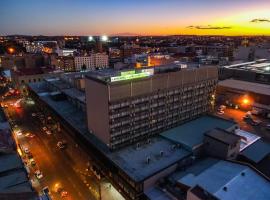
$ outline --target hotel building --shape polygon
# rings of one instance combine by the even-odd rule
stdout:
[[[215,90],[218,78],[218,72],[216,67],[207,67],[187,69],[171,68],[162,68],[134,70],[123,72],[93,72],[86,76],[87,121],[88,125],[88,129],[92,132],[112,150],[137,142],[137,145],[140,146],[139,140],[144,140],[163,131],[195,118],[210,111],[213,103]]]

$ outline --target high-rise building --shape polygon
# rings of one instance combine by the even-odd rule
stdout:
[[[88,56],[77,56],[74,58],[75,66],[76,70],[79,71],[83,69],[83,65],[85,68],[86,69],[105,68],[109,67],[108,66],[108,55],[104,53],[96,53]]]
[[[213,100],[218,77],[218,72],[216,67],[207,67],[188,69],[173,68],[173,69],[163,67],[162,70],[160,68],[125,71],[108,73],[94,72],[86,76],[86,92],[88,128],[111,149],[115,149],[147,138],[167,129],[177,126],[179,124],[197,117],[202,114],[210,111]]]

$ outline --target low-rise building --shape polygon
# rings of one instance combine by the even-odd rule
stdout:
[[[86,70],[87,69],[91,69],[93,70],[97,68],[108,68],[108,55],[104,53],[96,53],[88,56],[76,56],[74,57],[75,67],[76,71]]]

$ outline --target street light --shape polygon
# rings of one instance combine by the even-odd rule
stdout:
[[[93,36],[89,36],[88,39],[89,43],[90,42],[94,40]]]
[[[9,47],[8,50],[9,53],[12,54],[15,52],[15,49],[11,47]]]
[[[105,42],[108,41],[108,36],[104,35],[102,36],[101,37],[101,41]]]

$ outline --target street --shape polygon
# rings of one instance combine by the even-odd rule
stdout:
[[[17,141],[22,149],[22,156],[30,171],[30,177],[34,188],[40,193],[44,187],[48,187],[51,195],[52,199],[56,200],[60,199],[81,200],[99,199],[99,188],[97,180],[87,167],[89,164],[89,160],[87,156],[71,138],[67,134],[62,131],[48,135],[42,128],[43,126],[41,122],[36,116],[32,116],[32,113],[37,112],[36,106],[25,102],[21,101],[21,107],[17,108],[12,105],[17,99],[14,99],[3,102],[9,106],[5,109],[9,116],[10,120],[14,121],[14,132],[21,130],[22,134],[16,135]],[[63,149],[57,148],[57,141],[67,141],[67,148]],[[40,170],[43,176],[40,180],[34,174],[36,170]],[[29,154],[23,152],[23,151],[27,147],[34,158],[29,158]],[[30,164],[34,159],[34,163]]]

